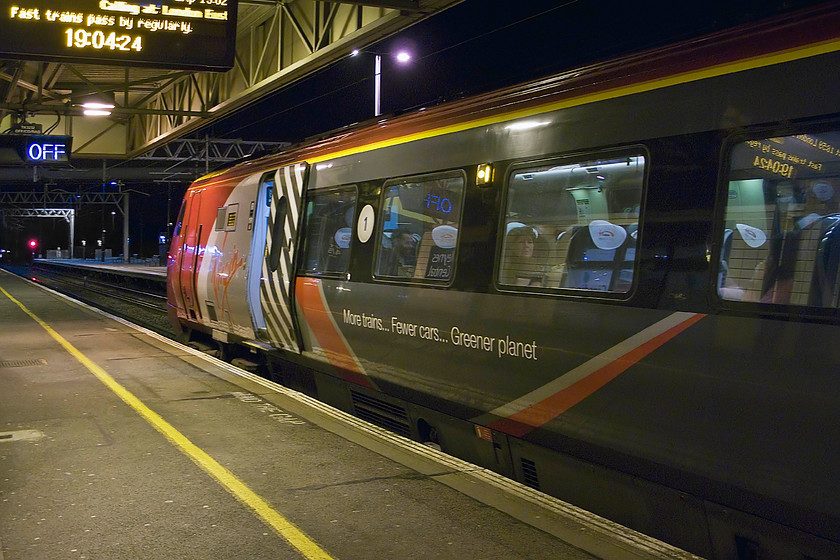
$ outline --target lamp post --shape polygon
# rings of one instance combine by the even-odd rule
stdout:
[[[375,55],[374,66],[374,116],[381,116],[381,72],[382,56],[388,53],[382,53],[370,51],[361,51],[357,49],[352,51],[351,56],[357,56],[363,52]],[[401,64],[406,64],[412,59],[411,54],[406,51],[400,51],[395,55],[395,59]]]
[[[374,85],[374,115],[377,116],[381,115],[381,55],[376,53],[375,58]]]

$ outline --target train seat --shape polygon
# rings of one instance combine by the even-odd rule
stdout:
[[[457,242],[458,229],[450,225],[439,225],[432,229],[424,232],[420,241],[413,278],[417,280],[423,279],[434,280],[451,280],[454,269],[454,253]]]
[[[420,240],[418,249],[416,265],[414,269],[413,278],[416,279],[420,279],[424,278],[425,271],[428,264],[431,247],[433,245],[431,231],[425,231]]]
[[[632,286],[636,256],[636,248],[638,229],[638,222],[624,226],[628,234],[626,240],[622,246],[617,252],[616,257],[616,269],[617,273],[613,280],[612,291],[623,292],[628,292]]]
[[[760,300],[766,303],[804,305],[809,305],[814,277],[815,264],[817,259],[817,251],[824,232],[824,217],[813,213],[796,220],[792,229],[784,233],[769,257],[767,277],[763,281],[766,289]]]
[[[574,231],[569,242],[568,256],[566,262],[566,273],[562,287],[606,291],[613,291],[617,283],[624,289],[628,279],[625,257],[627,253],[625,243],[630,238],[635,251],[635,238],[623,227],[604,220],[593,220],[588,227],[582,227]],[[632,283],[632,264],[629,270],[629,282]],[[634,252],[630,256],[634,258]]]
[[[576,231],[583,226],[571,226],[558,234],[555,239],[549,261],[546,277],[546,286],[552,288],[560,288],[564,286],[565,278],[567,269],[566,264],[570,241]]]
[[[719,292],[722,298],[730,300],[759,301],[762,294],[762,282],[771,245],[767,241],[767,237],[763,230],[746,224],[736,224],[735,229],[726,229],[721,256],[721,263],[722,273],[719,279]]]
[[[813,278],[809,300],[809,304],[824,307],[840,308],[840,214],[834,214],[825,217],[822,221],[821,234],[814,265]]]
[[[817,250],[823,235],[823,226],[824,220],[822,216],[813,214],[800,220],[798,226],[798,241],[795,255],[791,255],[795,260],[793,266],[793,283],[789,303],[800,305],[808,305],[810,299],[812,283],[817,255]],[[789,237],[797,230],[788,233]]]

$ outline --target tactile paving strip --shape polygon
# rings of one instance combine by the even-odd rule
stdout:
[[[16,360],[4,361],[0,360],[0,368],[30,367],[31,366],[42,366],[47,365],[47,361],[44,359],[30,359],[28,360]]]

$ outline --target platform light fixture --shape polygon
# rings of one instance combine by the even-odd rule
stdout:
[[[363,51],[358,49],[354,49],[349,56],[356,57],[364,52],[375,55],[374,78],[374,116],[381,116],[381,64],[383,56],[391,56],[391,53],[385,53],[369,51]],[[401,64],[406,64],[411,61],[412,55],[408,51],[402,50],[393,55],[397,62]]]
[[[83,109],[83,114],[86,116],[107,116],[111,115],[111,110],[115,108],[115,105],[105,103],[89,102],[81,105]]]
[[[100,117],[109,116],[115,107],[114,94],[110,92],[100,92],[98,93],[88,93],[75,96],[76,105],[82,107],[84,116]]]

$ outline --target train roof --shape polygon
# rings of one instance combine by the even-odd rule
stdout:
[[[836,51],[840,51],[840,2],[831,3],[732,28],[701,37],[615,59],[603,61],[548,77],[388,118],[381,118],[357,124],[299,143],[274,154],[249,160],[197,179],[190,188],[201,188],[219,181],[237,181],[254,173],[300,162],[313,164],[330,159],[526,117],[574,106],[633,94]]]

